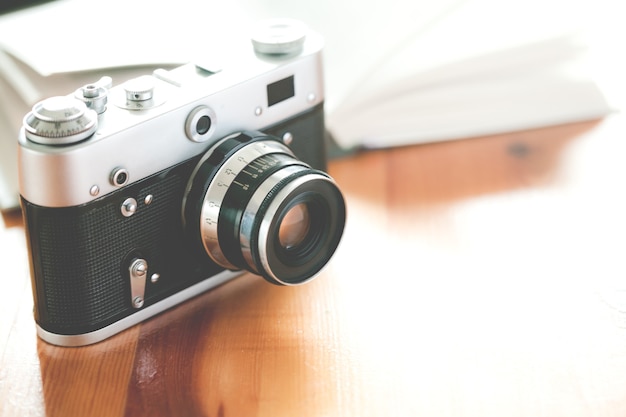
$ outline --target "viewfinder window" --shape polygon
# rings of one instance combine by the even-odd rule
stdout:
[[[279,81],[272,83],[267,86],[268,106],[271,106],[293,97],[295,95],[294,76],[290,76]]]

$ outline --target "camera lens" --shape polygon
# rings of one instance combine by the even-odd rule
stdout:
[[[326,264],[335,251],[342,235],[345,221],[345,204],[342,194],[330,176],[309,166],[296,158],[280,139],[257,132],[246,132],[225,138],[212,147],[200,160],[189,182],[183,208],[185,227],[197,246],[217,264],[228,269],[244,269],[257,274],[276,284],[295,285],[313,278]]]

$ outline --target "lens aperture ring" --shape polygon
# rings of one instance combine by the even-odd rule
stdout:
[[[201,238],[206,251],[215,262],[228,269],[238,269],[242,267],[231,262],[222,247],[219,230],[220,215],[225,197],[231,186],[236,184],[234,182],[239,173],[243,170],[252,162],[265,155],[276,153],[290,154],[290,150],[279,142],[269,140],[249,143],[232,154],[221,164],[212,177],[203,198],[200,219]],[[210,158],[207,162],[211,163]]]
[[[256,247],[258,242],[258,230],[260,221],[259,212],[264,203],[273,197],[277,191],[281,189],[284,182],[293,180],[295,176],[304,175],[312,171],[302,166],[292,165],[274,173],[271,177],[265,180],[255,191],[248,201],[242,214],[239,230],[239,243],[243,258],[248,266],[253,269],[256,273],[263,274],[263,268],[257,267],[261,265]]]
[[[265,196],[266,192],[271,190],[271,186],[277,181],[294,172],[311,170],[309,166],[289,155],[277,153],[264,155],[252,161],[240,171],[231,184],[222,201],[218,222],[218,235],[221,250],[232,265],[242,268],[248,269],[252,268],[254,272],[260,273],[253,264],[249,263],[245,258],[240,236],[243,222],[246,217],[245,211],[251,201],[261,195]],[[255,213],[247,213],[253,217]]]

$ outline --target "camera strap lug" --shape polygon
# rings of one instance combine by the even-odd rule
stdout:
[[[138,258],[140,259],[134,259],[129,267],[131,294],[131,302],[133,307],[139,309],[144,305],[146,279],[148,272],[148,264],[146,260]]]

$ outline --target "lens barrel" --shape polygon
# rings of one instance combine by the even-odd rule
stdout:
[[[215,263],[227,269],[243,269],[260,275],[272,283],[286,285],[300,284],[314,277],[327,263],[337,248],[344,229],[346,210],[342,194],[330,176],[322,171],[316,170],[296,158],[288,147],[277,138],[258,132],[244,132],[223,139],[206,152],[198,163],[187,188],[183,211],[185,226],[196,242]]]

